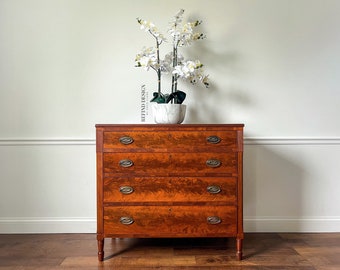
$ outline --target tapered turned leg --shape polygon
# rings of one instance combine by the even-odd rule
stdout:
[[[99,239],[97,240],[98,244],[98,259],[99,261],[103,261],[104,257],[104,239]]]
[[[236,239],[236,244],[237,250],[236,255],[238,260],[242,260],[242,249],[243,239]]]

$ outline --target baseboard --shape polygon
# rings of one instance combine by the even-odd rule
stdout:
[[[6,218],[8,219],[2,218],[0,221],[0,234],[18,234],[41,233],[96,233],[96,218]],[[340,217],[321,217],[299,218],[261,217],[244,217],[244,228],[245,232],[285,232],[308,233],[319,233],[340,232]]]
[[[96,233],[96,218],[6,218],[8,219],[2,218],[0,221],[0,233],[4,234],[31,233]]]
[[[340,232],[340,217],[282,217],[244,217],[244,230],[247,232],[286,232],[309,233],[336,232]]]

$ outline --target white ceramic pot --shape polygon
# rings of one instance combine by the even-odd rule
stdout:
[[[186,105],[182,104],[157,103],[153,102],[152,103],[152,110],[153,116],[155,123],[160,124],[178,124],[182,123],[185,117],[186,109]]]

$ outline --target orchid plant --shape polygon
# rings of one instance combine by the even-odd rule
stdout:
[[[168,41],[152,22],[137,18],[137,20],[142,30],[144,30],[152,35],[156,42],[156,46],[152,47],[144,48],[140,53],[136,55],[135,62],[136,67],[142,67],[146,70],[152,69],[157,73],[158,83],[158,91],[153,93],[153,97],[151,102],[164,103],[171,103],[182,104],[186,96],[185,92],[178,90],[178,79],[183,79],[187,80],[193,84],[200,82],[207,87],[209,87],[208,76],[204,74],[203,65],[199,60],[185,60],[183,56],[178,52],[178,48],[191,45],[193,42],[205,38],[205,35],[193,30],[202,23],[199,21],[189,22],[183,23],[183,17],[184,11],[182,8],[170,22],[168,32],[170,34],[172,43],[172,51],[165,55],[163,60],[160,56],[160,44]],[[161,81],[162,73],[171,74],[171,92],[168,94],[164,94],[161,89]]]

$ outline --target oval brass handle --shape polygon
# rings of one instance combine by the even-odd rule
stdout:
[[[134,221],[132,217],[121,217],[120,219],[120,223],[124,225],[130,225],[134,223]]]
[[[211,224],[213,225],[218,224],[222,222],[221,218],[220,218],[217,216],[211,216],[207,217],[207,223]]]
[[[130,194],[134,192],[134,189],[132,187],[128,186],[121,186],[119,189],[119,190],[122,194],[126,195]]]
[[[221,138],[217,136],[210,136],[206,138],[206,139],[208,143],[217,144],[221,142]]]
[[[120,160],[119,163],[120,166],[125,168],[133,166],[134,163],[132,163],[134,162],[128,159],[122,159],[124,160]]]
[[[221,162],[219,160],[215,159],[210,159],[206,161],[206,165],[209,167],[215,168],[220,166],[221,164]]]
[[[120,138],[119,139],[120,143],[125,144],[123,145],[127,145],[130,144],[134,142],[133,138],[128,136],[124,136]]]
[[[217,186],[211,185],[213,186],[208,186],[207,189],[208,192],[212,194],[217,194],[221,192],[221,188],[218,186]]]

